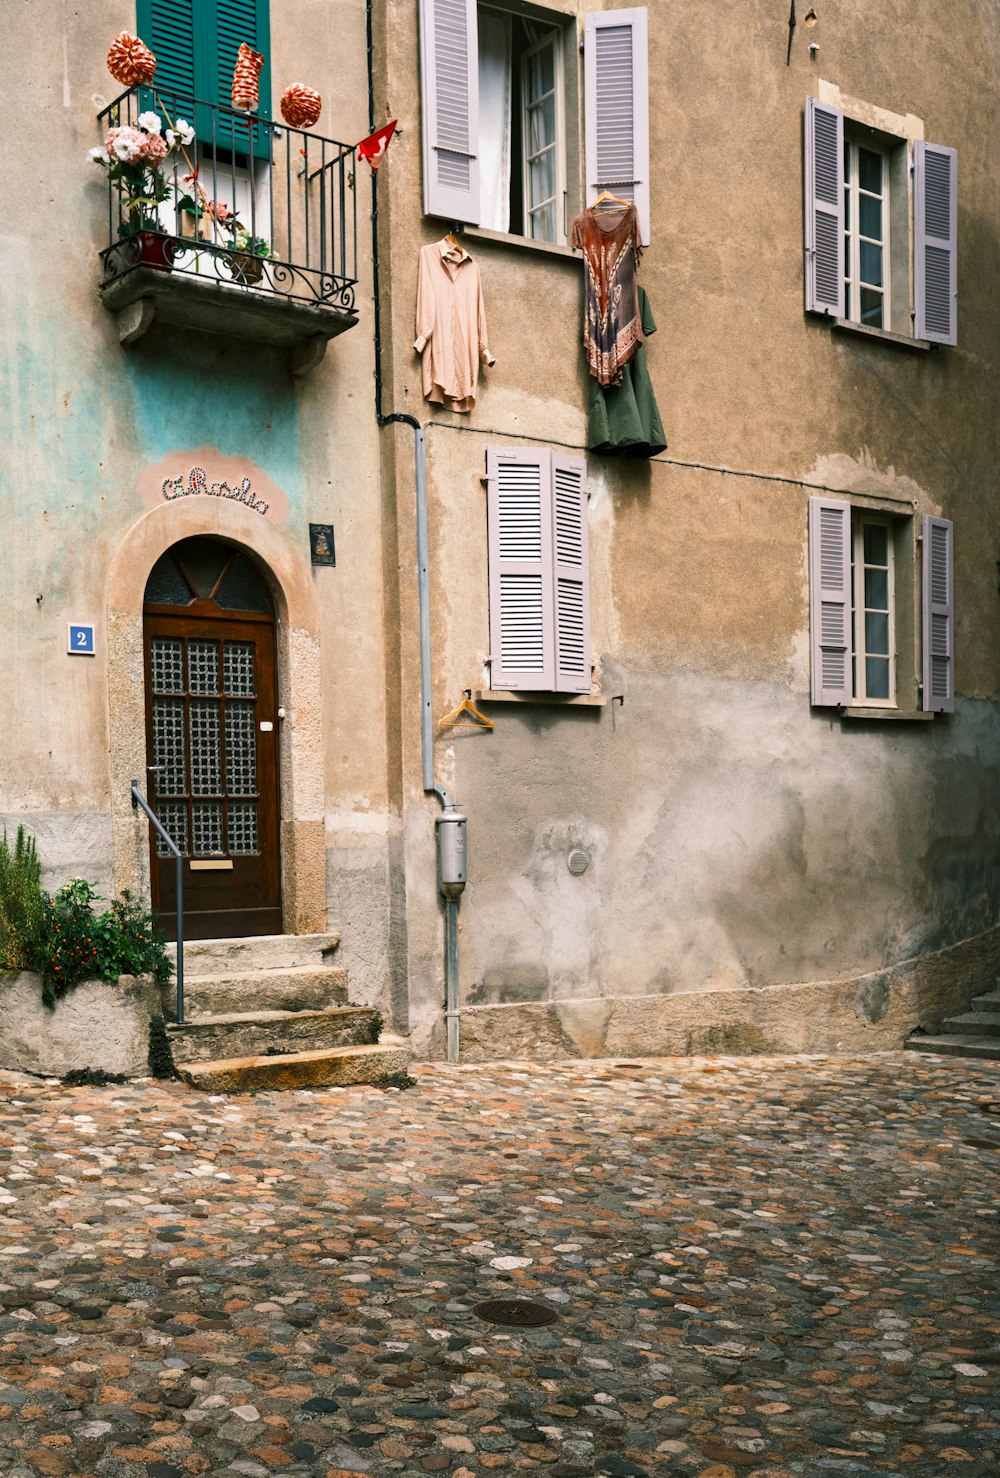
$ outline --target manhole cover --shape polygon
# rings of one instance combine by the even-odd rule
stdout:
[[[531,1301],[518,1299],[495,1299],[485,1301],[475,1306],[473,1312],[489,1322],[510,1327],[536,1327],[556,1322],[558,1316],[552,1308]]]

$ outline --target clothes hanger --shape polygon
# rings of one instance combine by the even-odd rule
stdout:
[[[448,232],[443,239],[453,248],[460,251],[463,249],[460,242],[452,232]]]
[[[476,708],[471,701],[471,689],[467,689],[465,698],[461,704],[438,721],[439,727],[449,726],[475,730],[493,730],[495,726],[494,722]],[[469,715],[468,719],[463,720],[463,715]]]
[[[611,192],[607,190],[602,190],[589,207],[590,210],[594,210],[603,203],[607,202],[611,202],[618,206],[627,208],[633,203],[615,195]]]

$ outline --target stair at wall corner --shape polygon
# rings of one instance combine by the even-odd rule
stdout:
[[[410,1054],[403,1038],[380,1040],[381,1017],[377,1009],[347,1004],[348,971],[330,963],[339,935],[269,936],[229,940],[194,941],[184,949],[185,1007],[183,1026],[176,1023],[176,986],[174,981],[161,990],[168,1038],[178,1076],[199,1089],[224,1093],[373,1083],[406,1072]]]
[[[967,1012],[943,1021],[941,1035],[912,1035],[906,1043],[907,1049],[943,1055],[965,1057],[1000,1061],[1000,987],[973,999]]]

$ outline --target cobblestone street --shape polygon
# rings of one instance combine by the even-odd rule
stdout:
[[[301,1475],[547,1472],[557,1478],[598,1474],[762,1478],[783,1475],[1000,1474],[1000,1292],[997,1275],[1000,1168],[1000,1072],[994,1065],[883,1052],[871,1057],[417,1066],[412,1090],[349,1089],[211,1099],[173,1083],[77,1088],[0,1074],[0,1474],[183,1478],[186,1474]],[[557,1316],[537,1329],[493,1325],[475,1311],[483,1299],[531,1299]]]

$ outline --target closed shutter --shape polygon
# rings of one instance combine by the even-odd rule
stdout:
[[[522,448],[494,448],[487,451],[491,672],[491,686],[495,689],[552,690],[554,685],[553,574],[553,520],[551,502],[551,455],[547,449]]]
[[[420,0],[424,187],[424,213],[472,225],[480,224],[478,77],[478,33],[476,0]]]
[[[588,204],[603,190],[636,202],[643,245],[650,244],[650,225],[648,85],[648,26],[645,6],[587,15],[585,26],[585,94],[586,198]]]
[[[953,523],[948,520],[926,516],[923,520],[922,563],[923,709],[929,711],[954,712],[954,658]]]
[[[851,703],[853,692],[851,621],[851,509],[849,503],[812,496],[809,501],[809,576],[810,598],[811,700],[816,706],[845,706]]]
[[[240,44],[244,41],[266,57],[259,81],[259,117],[271,118],[269,0],[137,0],[137,28],[158,60],[154,86],[171,118],[192,113],[192,99],[230,110],[233,71]],[[196,108],[192,120],[202,143],[246,154],[251,128],[240,121],[233,125],[228,116],[214,115],[209,107]],[[270,136],[267,128],[253,127],[253,152],[257,157],[270,158]]]
[[[589,629],[588,540],[586,463],[580,458],[565,456],[553,452],[551,457],[554,573],[555,691],[589,693],[591,689],[591,654]]]
[[[957,344],[957,154],[954,149],[918,141],[915,146],[914,167],[914,242],[915,334],[917,338],[949,345]]]
[[[845,310],[843,153],[844,149],[844,126],[842,111],[810,97],[806,99],[805,130],[805,310],[843,317]]]

